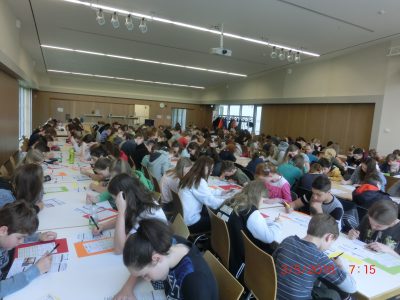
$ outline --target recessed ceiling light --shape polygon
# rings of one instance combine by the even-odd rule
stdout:
[[[132,57],[123,56],[111,54],[107,54],[103,53],[84,50],[68,48],[49,45],[41,45],[41,47],[46,48],[63,51],[74,52],[85,54],[100,56],[104,56],[112,58],[136,61],[146,63],[157,64],[161,64],[167,66],[182,68],[208,72],[217,73],[233,76],[240,77],[247,77],[247,75],[243,74],[225,71],[220,70],[203,68],[195,66],[177,64],[166,62],[151,60],[144,59]]]
[[[131,15],[138,18],[143,18],[150,21],[154,21],[173,25],[200,31],[211,33],[215,35],[219,35],[222,33],[217,30],[176,21],[135,12],[108,6],[76,0],[60,0],[65,2],[72,3],[89,7],[95,9],[101,9],[110,13],[117,13],[123,15]],[[268,42],[263,40],[256,39],[243,36],[227,32],[224,32],[224,37],[228,37],[245,41],[271,47],[281,48],[288,51],[298,52],[302,54],[317,57],[321,56],[317,53],[311,52],[286,46]]]
[[[118,80],[131,81],[148,83],[153,84],[163,85],[174,86],[190,88],[199,89],[204,89],[206,88],[202,86],[188,85],[180,84],[164,82],[154,81],[144,80],[129,78],[117,77],[104,75],[94,74],[75,72],[68,71],[62,70],[48,69],[47,72],[66,74],[83,76],[110,79]]]

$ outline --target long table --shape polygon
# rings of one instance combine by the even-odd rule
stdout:
[[[327,253],[335,255],[344,251],[342,258],[347,261],[350,265],[354,265],[352,274],[357,284],[357,299],[383,300],[400,294],[400,259],[393,257],[393,263],[397,262],[398,268],[394,275],[382,268],[378,267],[377,260],[382,262],[388,256],[365,249],[365,244],[357,240],[349,240],[346,235],[341,233],[338,239]],[[288,236],[296,235],[302,238],[306,235],[308,224],[311,217],[299,212],[293,212],[286,215],[283,205],[277,204],[263,204],[261,208],[262,213],[268,216],[266,220],[273,220],[280,214],[282,229],[282,233],[275,242],[279,243]],[[371,264],[376,271],[373,275],[372,273]]]
[[[73,243],[79,242],[82,235],[90,235],[90,229],[88,219],[84,218],[82,213],[75,210],[85,206],[86,193],[91,193],[88,187],[91,181],[80,176],[79,168],[86,165],[75,158],[75,164],[68,164],[65,160],[59,165],[44,167],[44,173],[52,176],[52,181],[44,184],[44,202],[56,200],[56,204],[52,207],[46,207],[38,214],[39,220],[39,231],[53,231],[57,233],[57,239],[66,238],[68,247],[68,261],[66,271],[47,273],[34,280],[25,288],[4,298],[6,300],[19,300],[23,299],[44,300],[56,299],[61,300],[80,299],[107,300],[117,293],[129,276],[128,270],[123,264],[121,255],[116,255],[111,252],[85,257],[78,257]],[[154,291],[150,283],[141,280],[134,290],[137,299],[166,299],[163,291]],[[67,158],[68,150],[71,146],[62,141],[59,144],[63,153],[63,158]],[[62,187],[63,191],[48,193],[50,191]],[[102,206],[109,208],[110,204],[106,201]],[[61,156],[56,151],[56,156]]]

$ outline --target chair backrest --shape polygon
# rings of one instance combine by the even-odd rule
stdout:
[[[142,165],[142,169],[145,176],[147,178],[151,180],[151,178],[148,168]]]
[[[388,192],[392,186],[396,184],[396,183],[400,181],[400,179],[396,177],[390,176],[385,176],[385,177],[387,181],[385,188],[385,191]]]
[[[4,167],[7,171],[10,176],[12,176],[14,172],[15,168],[14,168],[12,163],[11,162],[9,158],[7,161],[5,161],[3,165]]]
[[[207,207],[208,213],[210,218],[211,228],[211,246],[214,251],[221,260],[222,264],[228,269],[229,269],[230,242],[229,231],[226,222],[220,218],[216,215]]]
[[[8,171],[4,165],[3,164],[0,168],[0,176],[2,177],[6,177],[6,178],[10,176],[9,172]]]
[[[178,213],[175,217],[175,218],[172,224],[171,225],[172,231],[173,229],[174,234],[178,235],[186,239],[189,237],[190,233],[190,232],[187,226],[184,222],[182,215]]]
[[[159,193],[161,193],[160,185],[159,184],[156,178],[154,177],[150,174],[150,176],[154,186],[154,190]]]
[[[243,231],[241,231],[245,250],[245,259],[244,282],[247,287],[257,299],[276,299],[277,287],[277,279],[274,261],[271,255],[268,254],[255,245],[246,235]]]
[[[173,199],[172,201],[174,209],[175,212],[181,214],[182,217],[184,217],[182,204],[181,201],[181,200],[178,194],[171,190],[172,199]]]
[[[27,152],[29,149],[29,139],[24,137],[23,141],[20,148],[22,152]]]
[[[219,300],[239,300],[244,290],[244,288],[216,258],[211,252],[207,250],[204,255],[204,258],[214,275],[217,281],[219,293]]]

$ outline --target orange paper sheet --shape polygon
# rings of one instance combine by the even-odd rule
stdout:
[[[74,244],[76,251],[78,257],[84,257],[102,254],[112,252],[114,248],[113,245],[113,238],[106,238],[108,239],[103,239],[87,241],[79,242]]]

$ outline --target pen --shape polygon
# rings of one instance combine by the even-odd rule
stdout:
[[[335,260],[339,257],[345,253],[343,252],[338,255],[332,258]]]
[[[56,243],[56,244],[52,250],[50,251],[48,255],[54,254],[52,253],[59,247],[60,243]]]
[[[97,223],[92,216],[89,216],[91,220],[98,230],[100,229]]]

